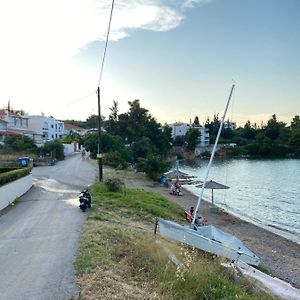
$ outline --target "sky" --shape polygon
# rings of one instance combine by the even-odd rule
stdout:
[[[280,120],[290,123],[293,116],[300,113],[300,0],[115,0],[111,33],[101,83],[101,113],[107,117],[113,100],[118,101],[120,113],[128,111],[128,101],[140,99],[141,106],[147,108],[160,123],[188,122],[197,115],[202,123],[215,113],[222,114],[234,79],[236,86],[228,117],[242,126],[248,120],[259,123],[265,122],[275,113]],[[72,119],[85,120],[89,115],[97,113],[97,89],[111,5],[111,0],[12,0],[0,2],[0,108],[5,107],[9,99],[13,109],[22,109],[31,114],[51,115],[58,119]]]

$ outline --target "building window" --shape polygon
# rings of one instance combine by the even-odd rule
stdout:
[[[51,124],[51,128],[54,128],[54,126],[55,125]]]

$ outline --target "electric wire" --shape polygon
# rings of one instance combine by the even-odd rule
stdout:
[[[96,92],[96,90],[94,91],[93,92],[88,94],[88,95],[81,97],[73,101],[66,103],[65,106],[71,105],[78,102],[82,101],[95,94]]]
[[[109,23],[107,33],[105,46],[102,61],[101,66],[99,79],[98,84],[98,88],[100,85],[100,84],[102,77],[104,66],[106,55],[108,43],[110,33],[112,18],[113,11],[114,7],[114,3],[115,1],[113,0],[112,2],[110,14]]]

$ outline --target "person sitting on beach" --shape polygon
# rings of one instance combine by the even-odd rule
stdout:
[[[175,192],[178,196],[181,195],[179,196],[183,195],[181,190],[181,186],[178,180],[178,178],[175,182]]]
[[[175,194],[175,190],[176,190],[174,183],[172,183],[170,189],[170,194]]]

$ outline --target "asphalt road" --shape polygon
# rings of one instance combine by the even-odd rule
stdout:
[[[0,300],[11,300],[28,299],[32,300],[63,299],[71,299],[79,294],[79,289],[75,283],[74,269],[73,264],[81,229],[85,219],[85,215],[78,207],[78,192],[85,186],[94,182],[96,177],[96,169],[85,160],[81,159],[79,154],[50,167],[39,167],[33,169],[34,186],[21,198],[20,203],[0,214]]]

